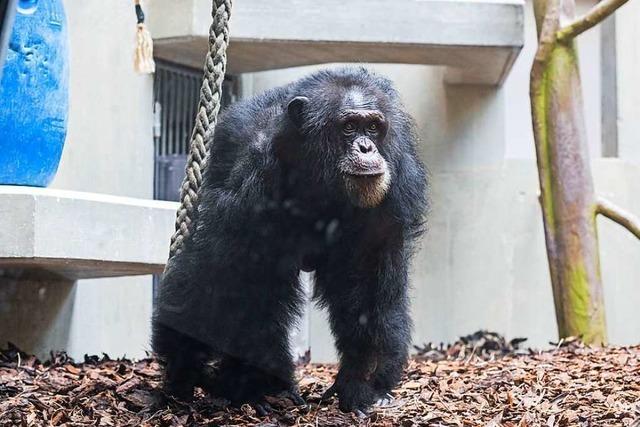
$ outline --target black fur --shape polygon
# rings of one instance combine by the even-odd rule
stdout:
[[[260,403],[264,396],[295,390],[293,363],[288,344],[289,330],[299,314],[302,298],[298,277],[300,269],[315,270],[315,292],[317,300],[328,309],[341,363],[334,387],[343,410],[364,409],[397,384],[408,355],[411,323],[408,314],[408,267],[414,241],[422,233],[426,186],[425,170],[417,156],[414,128],[390,81],[359,67],[319,72],[301,80],[231,106],[220,116],[200,194],[197,227],[181,253],[171,258],[161,284],[153,320],[153,349],[165,363],[165,390],[180,397],[191,397],[194,385],[201,385],[212,393],[229,399],[234,403]],[[382,203],[372,208],[360,208],[349,202],[336,165],[343,150],[336,135],[335,116],[345,101],[345,95],[354,88],[364,96],[364,105],[383,111],[389,125],[385,140],[377,147],[389,166],[391,177],[390,187]],[[212,375],[207,363],[217,361]],[[288,111],[289,102],[297,96],[307,97],[292,103]]]

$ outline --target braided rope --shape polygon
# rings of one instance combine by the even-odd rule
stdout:
[[[170,257],[180,252],[183,243],[190,235],[197,211],[198,191],[202,181],[202,174],[206,165],[206,159],[209,151],[208,145],[212,138],[222,97],[222,86],[226,69],[226,52],[229,41],[229,34],[228,23],[231,11],[231,0],[213,0],[212,14],[213,20],[209,33],[209,50],[206,56],[204,68],[204,75],[194,128],[192,134],[186,168],[186,175],[181,185],[180,202],[176,217],[175,231],[171,239],[170,252]]]

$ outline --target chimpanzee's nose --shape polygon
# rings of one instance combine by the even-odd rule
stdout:
[[[374,151],[375,146],[374,145],[370,140],[366,139],[363,139],[358,141],[358,147],[361,153],[365,154]]]

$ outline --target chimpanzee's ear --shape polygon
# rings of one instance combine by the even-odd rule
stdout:
[[[304,110],[309,102],[309,98],[302,96],[297,96],[289,102],[287,108],[287,112],[289,117],[296,126],[299,127],[303,124],[303,116]]]

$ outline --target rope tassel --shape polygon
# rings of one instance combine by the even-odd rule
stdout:
[[[151,74],[155,72],[155,63],[153,57],[153,41],[150,34],[145,25],[145,17],[139,0],[134,0],[135,4],[135,9],[137,17],[136,46],[134,60],[134,68],[136,72],[144,74]]]

